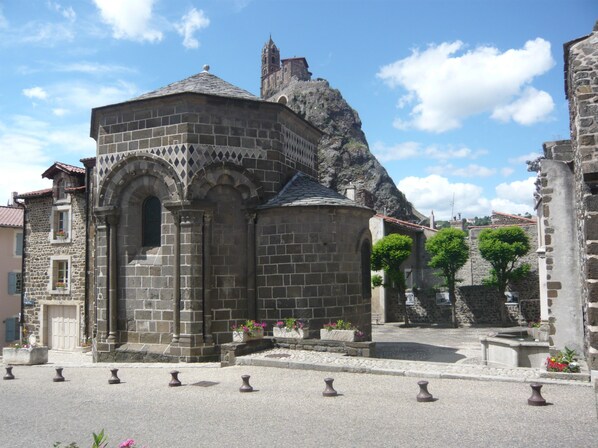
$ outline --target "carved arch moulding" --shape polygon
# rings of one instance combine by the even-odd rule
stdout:
[[[183,184],[175,171],[167,162],[157,157],[150,155],[133,155],[131,156],[122,158],[99,183],[97,207],[102,207],[117,206],[120,199],[121,194],[126,187],[137,178],[145,176],[154,177],[156,181],[163,183],[167,190],[169,196],[168,201],[181,201],[184,196],[183,188]]]

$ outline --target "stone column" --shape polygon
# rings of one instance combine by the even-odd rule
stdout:
[[[118,276],[117,249],[117,236],[118,214],[114,213],[106,217],[106,221],[108,225],[108,236],[109,240],[108,255],[108,309],[109,313],[108,322],[109,324],[107,342],[112,343],[117,342],[117,327],[118,311],[117,288],[118,284],[117,280]]]
[[[180,213],[173,213],[174,222],[175,226],[173,256],[174,256],[173,275],[173,332],[172,343],[179,343],[180,327],[180,262],[180,229],[181,217]]]
[[[255,235],[256,212],[251,211],[246,214],[247,224],[247,247],[246,251],[247,255],[247,263],[246,261],[247,271],[246,273],[247,277],[246,291],[247,303],[248,319],[258,319],[257,313],[256,290],[256,258]]]
[[[203,314],[204,318],[204,339],[206,343],[211,344],[213,343],[213,338],[211,329],[212,317],[212,289],[213,281],[211,269],[211,244],[212,232],[213,210],[208,210],[204,212],[203,221],[203,271],[204,301],[203,300],[204,310]]]

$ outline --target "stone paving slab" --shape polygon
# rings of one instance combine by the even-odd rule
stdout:
[[[349,357],[341,354],[294,350],[278,348],[236,358],[236,365],[244,365],[338,372],[367,373],[385,375],[431,378],[478,380],[485,381],[522,382],[536,382],[546,384],[572,384],[582,386],[592,386],[589,381],[581,381],[546,378],[546,373],[544,369],[526,368],[501,368],[478,365],[441,363],[388,359]]]

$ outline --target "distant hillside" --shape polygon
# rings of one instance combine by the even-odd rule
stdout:
[[[373,208],[378,212],[404,220],[419,220],[424,218],[411,204],[398,189],[385,169],[370,151],[366,138],[361,128],[361,121],[356,111],[351,108],[338,90],[330,87],[326,80],[309,81],[294,81],[268,99],[276,102],[283,94],[287,99],[287,106],[306,119],[325,133],[319,145],[319,179],[321,183],[341,193],[352,183],[358,190],[358,202]]]

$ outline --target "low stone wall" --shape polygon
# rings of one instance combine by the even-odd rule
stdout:
[[[487,286],[476,285],[474,286],[464,286],[457,288],[457,301],[456,306],[458,323],[465,326],[472,325],[501,325],[500,305],[505,302],[495,289]],[[538,284],[533,282],[536,277],[531,278],[516,285],[513,289],[519,293],[519,303],[507,306],[508,322],[512,324],[524,325],[528,322],[540,320],[540,306]],[[416,292],[414,305],[407,306],[407,311],[410,322],[415,323],[451,323],[451,307],[447,305],[437,305],[436,300],[436,290],[420,290]],[[405,319],[401,308],[398,304],[396,293],[392,293],[394,298],[391,308],[393,313],[390,317],[395,321],[399,322]]]
[[[221,345],[221,367],[225,367],[235,365],[237,357],[269,349],[274,347],[295,350],[315,351],[320,352],[343,353],[349,356],[371,357],[375,357],[375,342],[348,342],[331,340],[275,338],[265,337],[266,338],[250,341],[243,343],[229,343]]]

